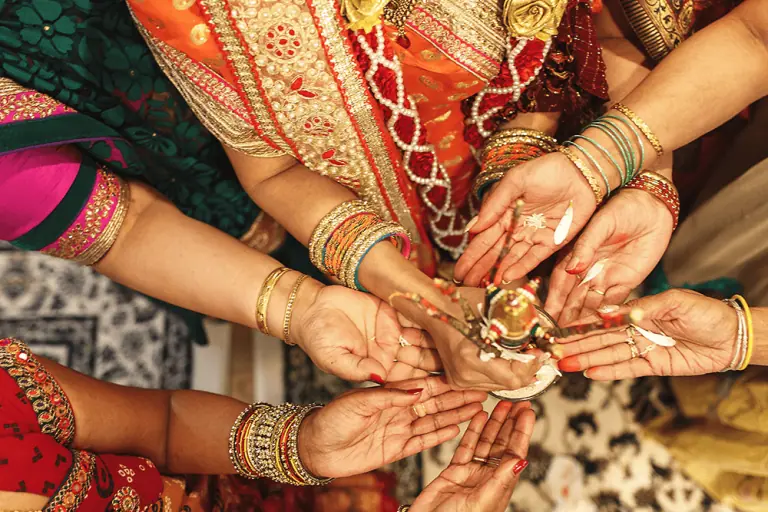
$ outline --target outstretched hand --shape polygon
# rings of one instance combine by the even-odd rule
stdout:
[[[455,278],[470,286],[477,286],[490,271],[504,245],[506,231],[510,228],[513,212],[519,198],[524,201],[522,215],[523,220],[535,215],[543,224],[540,228],[530,227],[518,228],[513,238],[514,242],[509,254],[502,260],[496,284],[517,279],[527,274],[575,236],[587,222],[596,209],[595,198],[590,186],[567,157],[559,153],[552,153],[520,165],[510,170],[483,202],[480,212],[469,231],[475,235],[455,267]],[[571,203],[574,213],[571,227],[562,244],[555,244],[554,232]]]

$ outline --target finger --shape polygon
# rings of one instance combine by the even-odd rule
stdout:
[[[522,458],[526,458],[528,454],[528,450],[531,437],[533,433],[535,422],[535,414],[531,408],[527,407],[520,410],[517,415],[513,430],[507,448],[507,454],[512,453]]]
[[[398,322],[402,327],[406,329],[411,328],[421,329],[421,327],[401,313],[397,311],[397,318]]]
[[[578,314],[578,318],[581,318],[588,314],[592,313],[598,310],[603,302],[606,294],[602,284],[597,284],[588,290],[582,307]]]
[[[420,435],[439,430],[447,426],[460,424],[471,419],[478,413],[482,411],[483,407],[481,403],[475,402],[460,407],[428,415],[422,418],[417,419],[411,424],[413,434]]]
[[[551,256],[555,252],[556,248],[540,244],[537,244],[532,246],[522,258],[516,263],[511,266],[505,271],[503,279],[509,281],[523,277],[534,269],[542,262]]]
[[[576,277],[564,271],[570,260],[570,254],[559,262],[554,269],[550,279],[549,290],[544,308],[554,318],[558,321],[566,302],[568,296],[578,281]]]
[[[476,369],[485,375],[490,380],[484,385],[479,383],[477,387],[491,391],[498,390],[506,390],[517,389],[530,384],[534,380],[536,371],[540,368],[540,364],[536,361],[528,363],[523,363],[516,361],[509,362],[502,359],[494,359],[486,363],[477,360],[478,366],[483,365]]]
[[[400,362],[411,366],[414,368],[423,370],[429,372],[435,372],[442,369],[442,364],[437,350],[426,349],[414,346],[402,347],[397,351],[396,359]]]
[[[624,285],[616,285],[607,289],[603,301],[603,305],[618,305],[623,304],[632,291],[631,287]]]
[[[452,391],[424,400],[418,402],[423,406],[423,410],[429,415],[436,414],[440,412],[454,410],[470,404],[481,404],[487,397],[487,393],[480,391]],[[417,413],[413,410],[414,420],[418,419]]]
[[[397,460],[411,456],[438,445],[456,437],[460,432],[459,426],[451,425],[436,431],[413,437],[407,441],[400,456]]]
[[[509,412],[489,452],[489,457],[497,458],[501,459],[506,451],[516,424],[518,415],[525,409],[530,409],[530,402],[518,402],[520,403],[515,403]]]
[[[389,370],[387,377],[387,382],[397,383],[409,379],[425,377],[429,376],[431,374],[423,370],[417,369],[409,365],[398,362]]]
[[[631,360],[608,366],[592,368],[585,372],[585,376],[590,379],[598,381],[605,381],[620,380],[640,377],[654,375],[653,369],[645,358],[637,358]]]
[[[468,286],[479,286],[483,279],[490,271],[496,262],[505,242],[504,237],[500,237],[494,246],[486,252],[486,253],[474,266],[467,274],[464,280],[464,284]]]
[[[571,372],[582,371],[596,367],[610,365],[630,360],[632,355],[632,351],[629,345],[623,341],[598,350],[561,359],[558,364],[563,371]]]
[[[598,221],[600,219],[593,219],[582,232],[574,243],[572,257],[566,269],[569,274],[574,275],[580,274],[587,271],[593,265],[598,250],[605,244],[611,234],[607,223]]]
[[[560,325],[567,325],[572,323],[579,318],[590,289],[588,285],[576,284],[570,292],[559,318]]]
[[[418,347],[434,349],[436,347],[432,338],[428,332],[419,327],[415,328],[404,328],[402,331],[402,336],[408,344]]]
[[[454,268],[454,279],[461,281],[465,281],[468,274],[486,254],[494,247],[504,234],[503,226],[499,223],[484,231],[473,238],[462,255],[457,262]]]
[[[344,380],[359,382],[371,380],[371,375],[386,376],[388,372],[380,362],[372,358],[359,356],[345,350],[337,352],[336,357],[328,357],[331,362],[327,368],[328,372]]]
[[[355,401],[353,407],[363,416],[371,416],[387,409],[407,407],[411,406],[418,401],[420,394],[410,393],[405,390],[383,387],[377,387],[363,389],[356,393],[345,396],[352,397]]]
[[[501,282],[504,281],[508,282],[509,280],[502,278],[506,278],[506,274],[508,269],[519,262],[530,250],[533,246],[527,241],[523,240],[515,243],[511,246],[509,252],[500,263],[499,268],[497,281]]]
[[[431,397],[452,391],[452,387],[448,384],[446,377],[442,376],[430,376],[405,380],[400,382],[387,383],[385,387],[390,388],[403,390],[416,389],[422,389],[420,400],[425,401]]]
[[[474,457],[487,458],[494,443],[507,417],[513,406],[512,402],[500,401],[495,407],[480,436],[480,438],[475,450]]]
[[[473,233],[478,233],[487,229],[501,218],[507,210],[512,208],[516,201],[522,196],[522,192],[514,176],[520,170],[516,168],[516,173],[508,173],[498,184],[498,185],[491,195],[484,200],[474,226],[469,230]]]
[[[488,418],[488,414],[482,410],[472,418],[463,437],[452,458],[451,464],[465,464],[469,463],[474,455],[476,447],[483,429]]]
[[[596,334],[573,341],[567,341],[571,339],[558,340],[563,357],[567,357],[592,352],[624,341],[627,336],[625,329],[621,329],[604,333]]]

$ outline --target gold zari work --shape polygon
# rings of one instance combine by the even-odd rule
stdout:
[[[63,105],[54,99],[46,95],[30,90],[18,85],[13,81],[7,78],[0,77],[0,120],[5,120],[10,117],[9,121],[20,121],[45,118],[51,116],[60,106],[64,112],[75,112],[74,110]]]

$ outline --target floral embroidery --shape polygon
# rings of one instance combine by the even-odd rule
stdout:
[[[74,112],[74,110],[45,95],[19,87],[10,87],[11,81],[0,77],[0,123],[4,123],[46,118],[56,113]]]
[[[108,251],[116,239],[123,221],[127,212],[129,187],[116,176],[99,168],[93,191],[88,201],[76,220],[56,241],[41,251],[52,256],[76,261],[87,265],[91,265],[99,261]]]
[[[72,450],[73,460],[69,475],[53,497],[49,501],[43,512],[69,512],[77,509],[86,497],[90,489],[96,467],[96,463],[95,456],[84,451],[80,451]]]
[[[68,445],[73,441],[75,434],[75,418],[68,398],[56,381],[34,357],[26,344],[19,340],[12,338],[0,339],[0,368],[5,369],[25,394],[37,416],[42,433],[50,435],[63,445]]]
[[[141,509],[140,504],[140,497],[138,493],[135,489],[126,486],[119,489],[113,498],[108,509],[109,511],[120,512],[137,512]]]
[[[19,19],[24,25],[20,32],[22,38],[25,42],[38,47],[46,55],[53,58],[62,58],[73,49],[73,35],[76,29],[76,24],[72,17],[64,15],[62,6],[57,2],[50,0],[32,0],[29,4],[19,9],[17,13]]]
[[[556,35],[569,0],[505,0],[503,14],[504,21],[513,38],[531,38],[535,37],[545,41]]]
[[[389,3],[389,0],[342,0],[341,7],[342,13],[349,21],[348,29],[353,30],[362,29],[369,33],[376,25],[381,24],[381,18],[383,14],[385,6]]]

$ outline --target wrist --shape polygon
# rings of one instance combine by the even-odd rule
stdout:
[[[299,426],[297,442],[299,459],[306,470],[313,476],[318,476],[320,472],[313,460],[312,455],[312,450],[314,434],[314,423],[316,419],[316,413],[319,408],[311,411],[303,420]]]
[[[752,313],[754,344],[754,351],[751,364],[763,366],[768,366],[768,308],[753,308]]]
[[[321,292],[326,287],[321,283],[308,277],[302,285],[296,298],[293,311],[293,320],[291,324],[291,341],[306,352],[306,341],[308,337],[304,331],[304,327],[307,323],[307,319]]]

